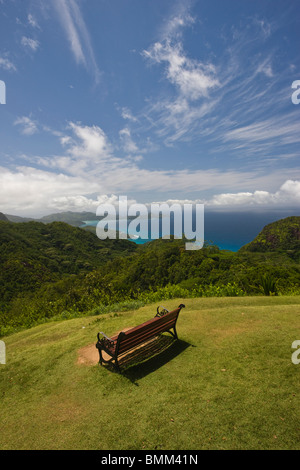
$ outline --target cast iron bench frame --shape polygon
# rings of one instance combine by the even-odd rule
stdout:
[[[119,373],[121,371],[118,358],[122,355],[142,344],[145,343],[164,332],[170,333],[176,341],[178,338],[176,327],[176,323],[181,309],[185,307],[185,304],[180,304],[178,308],[172,311],[168,311],[165,307],[161,312],[157,306],[157,313],[155,317],[137,326],[126,331],[123,331],[116,335],[110,338],[102,332],[98,332],[96,347],[99,352],[99,362],[102,366],[103,363],[111,363]],[[108,359],[104,359],[102,352],[104,352],[111,357]],[[100,339],[100,333],[104,337]]]

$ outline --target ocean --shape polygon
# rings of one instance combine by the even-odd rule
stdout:
[[[204,218],[204,238],[206,242],[217,245],[222,250],[238,251],[243,246],[253,240],[266,225],[286,217],[293,216],[299,216],[299,211],[293,210],[288,211],[250,212],[225,212],[205,211]],[[130,240],[135,243],[142,244],[152,240],[147,232],[141,233],[141,238]],[[99,221],[85,221],[85,226],[96,226]],[[159,238],[159,234],[155,234],[155,238]],[[171,236],[172,234],[172,222],[171,224]]]

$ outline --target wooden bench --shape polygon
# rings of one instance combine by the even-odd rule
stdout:
[[[150,320],[126,331],[123,331],[116,335],[110,338],[106,336],[103,332],[99,332],[97,335],[98,340],[96,346],[99,352],[99,362],[102,366],[103,362],[112,364],[119,373],[120,371],[120,366],[118,360],[120,356],[125,354],[129,351],[156,337],[164,332],[168,332],[176,339],[178,339],[176,328],[176,323],[181,309],[185,307],[182,303],[178,308],[172,311],[170,311],[164,308],[160,312],[158,306],[157,310],[157,314]],[[109,359],[104,359],[103,352],[105,352],[109,357]],[[103,337],[99,338],[101,334]]]

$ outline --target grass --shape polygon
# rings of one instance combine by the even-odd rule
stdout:
[[[247,449],[300,449],[300,366],[291,363],[292,341],[300,338],[300,297],[260,297],[182,299],[160,302],[171,310],[182,302],[187,306],[180,314],[177,329],[180,341],[173,343],[160,354],[143,363],[127,368],[122,376],[97,365],[77,364],[78,349],[95,342],[98,330],[111,334],[126,327],[135,326],[155,315],[156,305],[147,305],[137,310],[49,323],[3,338],[6,344],[6,365],[0,365],[0,449],[55,449],[154,450]]]

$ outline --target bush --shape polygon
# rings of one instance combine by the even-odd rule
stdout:
[[[262,275],[260,279],[261,288],[266,296],[273,295],[278,295],[277,286],[276,280],[271,275],[266,273],[267,274]]]

